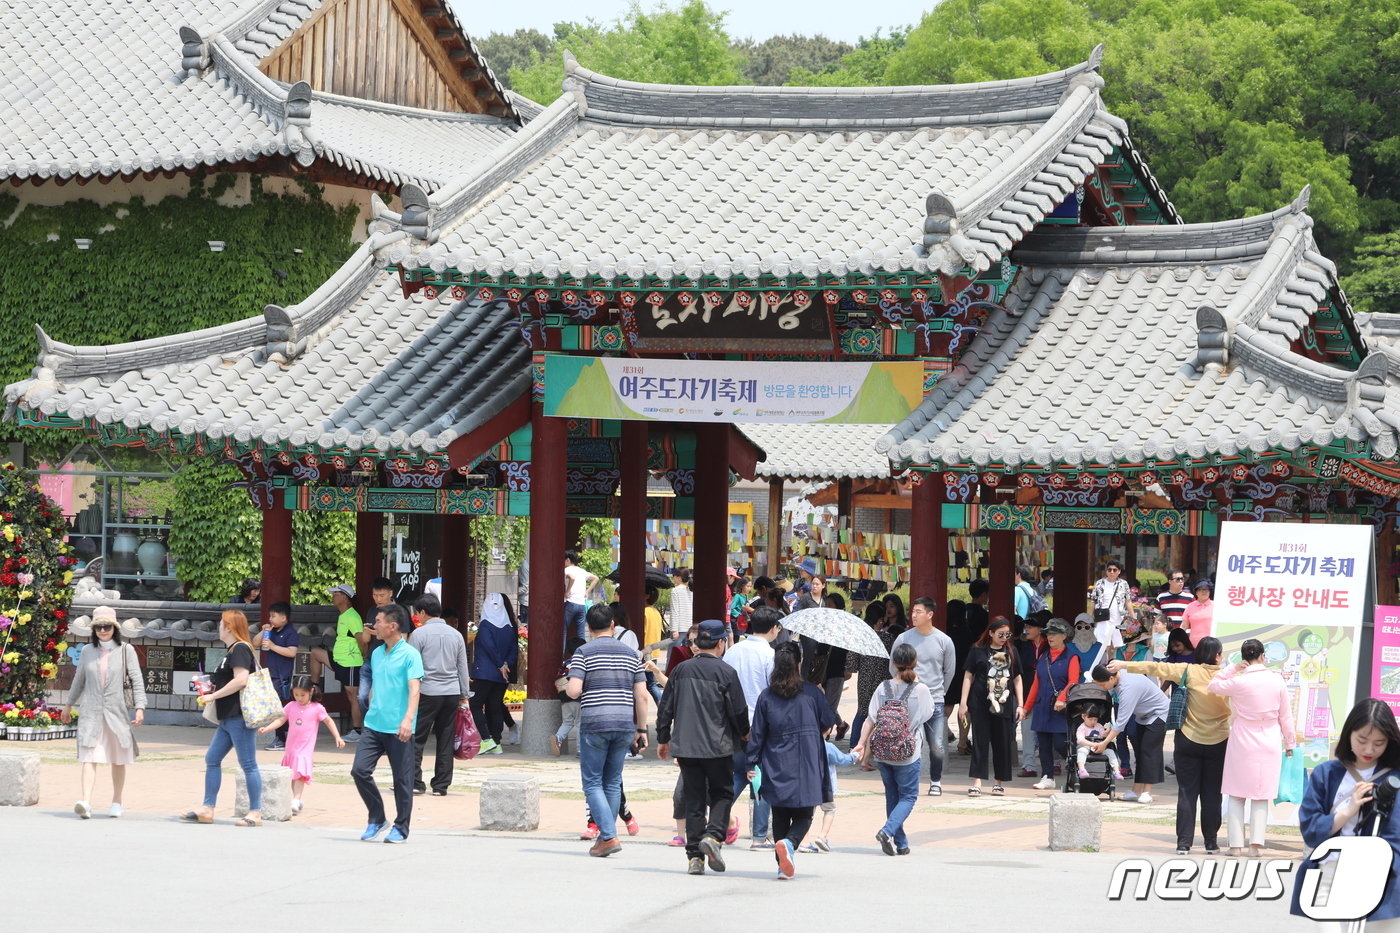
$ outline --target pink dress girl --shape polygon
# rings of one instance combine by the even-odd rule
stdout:
[[[331,718],[320,702],[303,703],[293,700],[284,707],[283,714],[288,724],[286,747],[281,764],[291,769],[293,781],[308,783],[312,781],[314,750],[320,723]]]

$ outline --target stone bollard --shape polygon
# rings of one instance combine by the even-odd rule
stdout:
[[[286,821],[292,818],[291,804],[292,796],[291,791],[292,773],[290,768],[279,766],[264,766],[259,768],[263,781],[262,804],[261,814],[265,821]],[[236,782],[235,817],[242,817],[249,812],[249,802],[245,774],[239,769],[234,772]]]
[[[538,828],[540,820],[540,793],[538,781],[532,777],[493,777],[487,779],[481,787],[479,809],[481,828],[485,830],[502,831],[533,831]]]
[[[1049,816],[1049,846],[1051,850],[1081,850],[1098,851],[1100,846],[1102,814],[1100,800],[1093,794],[1072,794],[1056,793],[1050,797]]]
[[[0,806],[34,806],[38,804],[40,791],[40,755],[36,752],[7,750],[0,753]]]

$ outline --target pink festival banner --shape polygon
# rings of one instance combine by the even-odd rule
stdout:
[[[1377,605],[1375,609],[1374,642],[1372,669],[1372,697],[1386,702],[1400,716],[1400,607],[1394,606]]]

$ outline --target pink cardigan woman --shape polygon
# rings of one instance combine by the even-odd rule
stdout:
[[[1250,828],[1250,855],[1258,857],[1262,851],[1269,802],[1276,797],[1284,747],[1291,756],[1296,740],[1287,689],[1282,675],[1263,666],[1264,646],[1258,639],[1247,639],[1241,647],[1242,663],[1220,669],[1208,686],[1209,692],[1231,698],[1234,716],[1226,749],[1221,790],[1228,797],[1227,837],[1232,856],[1242,854],[1247,803]]]

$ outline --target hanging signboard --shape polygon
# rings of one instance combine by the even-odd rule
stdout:
[[[1225,645],[1224,663],[1238,663],[1241,642],[1254,637],[1264,643],[1266,664],[1284,674],[1292,701],[1295,724],[1309,768],[1326,761],[1353,701],[1372,552],[1373,530],[1369,525],[1346,525],[1257,522],[1222,522],[1213,615],[1213,632]]]
[[[632,347],[639,352],[727,352],[740,345],[779,352],[833,352],[838,344],[828,309],[819,292],[749,292],[653,293],[635,305],[635,330],[630,330]]]
[[[1400,606],[1390,606],[1376,605],[1374,616],[1374,634],[1371,697],[1385,701],[1400,717]]]
[[[546,415],[581,418],[701,422],[812,423],[894,423],[907,416],[923,399],[923,365],[918,362],[846,362],[832,363],[663,360],[552,355],[546,357],[544,406]]]

